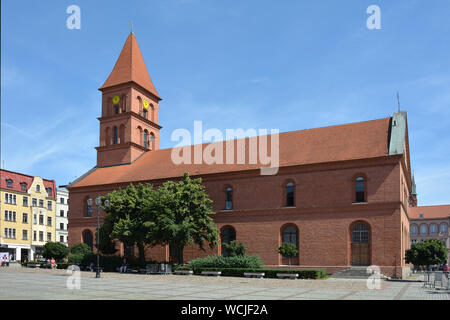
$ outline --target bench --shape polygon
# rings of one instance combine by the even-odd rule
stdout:
[[[221,271],[203,271],[202,270],[201,275],[208,276],[219,276],[221,275]]]
[[[32,263],[27,263],[26,267],[29,268],[35,268],[40,266],[40,264]]]
[[[191,270],[175,270],[174,273],[176,275],[193,275],[193,271]]]
[[[294,273],[277,273],[277,277],[280,279],[283,279],[288,278],[294,280],[298,278],[298,274]]]
[[[265,275],[265,273],[263,272],[244,272],[244,276],[248,278],[263,278]]]

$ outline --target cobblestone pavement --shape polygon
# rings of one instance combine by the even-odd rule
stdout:
[[[236,300],[313,300],[322,299],[345,300],[371,300],[375,299],[390,300],[450,300],[450,290],[424,288],[417,275],[415,281],[381,281],[381,290],[369,290],[366,285],[366,280],[346,279],[304,280],[252,279],[232,277],[216,277],[161,275],[144,275],[109,273],[102,273],[101,278],[96,279],[94,273],[86,272],[81,272],[80,289],[68,290],[66,283],[70,275],[64,270],[50,270],[19,268],[0,268],[0,299],[42,300],[55,299],[81,299],[85,300],[106,299],[147,299],[169,300],[173,299],[186,300],[209,299]]]

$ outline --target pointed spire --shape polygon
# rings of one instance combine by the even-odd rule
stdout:
[[[416,189],[416,185],[415,181],[414,172],[412,174],[412,192],[410,192],[414,195],[417,195]]]
[[[105,82],[99,90],[103,90],[109,87],[125,83],[133,82],[136,83],[154,95],[157,99],[161,100],[153,84],[146,67],[145,63],[133,32],[130,32],[117,61],[111,73]]]

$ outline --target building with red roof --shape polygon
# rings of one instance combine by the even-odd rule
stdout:
[[[55,214],[56,206],[56,190],[55,181],[41,178],[7,170],[0,169],[0,252],[8,252],[10,257],[10,261],[16,261],[31,260],[40,256],[44,244],[49,241],[55,241],[55,232],[56,218]]]
[[[230,155],[231,162],[195,163],[196,152],[203,154],[213,149],[225,157],[228,152],[227,145],[235,146],[244,145],[244,159],[251,159],[251,138],[232,139],[224,143],[218,142],[167,149],[159,149],[160,126],[158,116],[160,98],[149,75],[134,34],[130,34],[111,73],[101,88],[102,96],[102,110],[96,166],[69,185],[69,245],[84,242],[92,246],[98,219],[86,201],[133,183],[148,182],[156,186],[168,180],[177,180],[186,172],[195,177],[201,177],[209,195],[214,202],[214,220],[219,229],[222,242],[236,240],[247,245],[247,254],[258,254],[267,266],[285,266],[288,261],[276,252],[283,241],[297,244],[299,255],[292,261],[297,269],[323,268],[331,273],[356,266],[378,265],[384,275],[404,277],[411,271],[404,259],[404,251],[410,247],[409,222],[411,210],[417,203],[411,176],[407,119],[406,112],[397,112],[391,117],[369,121],[267,135],[268,150],[277,143],[278,159],[276,174],[264,175],[261,170],[271,166],[260,157],[239,163],[236,153]],[[212,254],[223,254],[221,246],[203,252],[195,245],[184,250],[185,261]],[[174,260],[170,247],[147,248],[146,255],[153,260]],[[134,249],[121,245],[120,254],[133,253]],[[174,155],[181,155],[189,161],[174,163]],[[102,210],[101,221],[105,214]]]

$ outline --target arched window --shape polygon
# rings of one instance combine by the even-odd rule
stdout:
[[[441,223],[440,226],[440,233],[445,234],[447,233],[447,224],[443,223]]]
[[[51,188],[47,188],[46,190],[48,198],[49,197],[53,196],[52,195],[52,189]]]
[[[418,231],[418,229],[416,225],[412,225],[411,228],[411,234],[413,235],[417,235]]]
[[[40,192],[40,185],[36,185],[36,192]]]
[[[144,130],[143,142],[144,144],[143,143],[144,148],[148,148],[148,131],[146,130]]]
[[[290,207],[294,206],[294,183],[290,182],[286,184],[286,206],[288,207]]]
[[[438,228],[437,229],[437,224],[434,224],[434,223],[430,225],[430,233],[433,234],[437,234]]]
[[[232,189],[231,187],[227,187],[225,191],[225,206],[226,210],[232,210],[233,206],[232,197]]]
[[[149,142],[150,150],[154,150],[155,148],[155,142],[156,144],[155,136],[153,132],[150,132],[149,137]]]
[[[143,108],[142,114],[145,119],[147,119],[148,112],[147,109]]]
[[[93,248],[93,235],[91,230],[90,230],[87,229],[82,232],[83,243],[87,244],[92,250]]]
[[[6,182],[7,182],[7,186],[8,188],[12,188],[13,186],[13,180],[9,179],[7,179]]]
[[[143,101],[141,97],[139,96],[137,97],[138,103],[138,110],[139,114],[142,114],[143,110]]]
[[[153,105],[154,104],[150,104],[150,110],[151,114],[150,117],[152,119],[150,119],[153,123],[155,120],[155,109]]]
[[[119,143],[121,144],[125,143],[125,128],[124,124],[121,124],[119,128]]]
[[[107,146],[111,144],[111,134],[110,130],[111,131],[109,127],[108,126],[105,130],[105,145]]]
[[[119,104],[115,104],[117,105],[114,105],[114,112],[115,114],[119,114],[120,113],[120,109]]]
[[[137,129],[139,140],[139,145],[141,145],[142,147],[143,143],[142,130],[143,129],[139,126],[138,125]]]
[[[352,243],[368,243],[369,241],[369,228],[366,224],[362,223],[356,223],[352,228],[351,233],[351,237]]]
[[[360,202],[365,202],[365,178],[360,176],[355,179],[355,202],[359,203]]]
[[[428,233],[428,229],[426,225],[424,224],[423,223],[420,227],[420,234],[425,235]]]
[[[222,249],[222,255],[225,257],[229,255],[229,254],[223,245],[224,243],[228,244],[233,241],[236,240],[236,232],[234,228],[230,226],[227,226],[222,229],[220,233],[221,237]]]
[[[115,125],[113,130],[114,130],[113,144],[118,144],[118,130],[116,126]]]
[[[296,245],[298,249],[298,230],[296,226],[291,226],[293,225],[289,226],[286,226],[282,231],[282,243],[291,243]]]
[[[27,189],[27,183],[23,182],[21,184],[20,182],[21,188],[22,191],[26,191]]]
[[[89,196],[86,196],[83,201],[84,215],[86,217],[92,217],[92,202],[90,205],[88,202]]]

